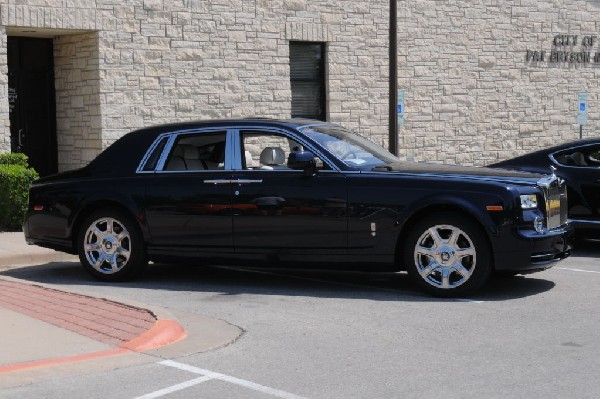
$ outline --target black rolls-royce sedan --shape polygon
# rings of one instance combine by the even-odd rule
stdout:
[[[149,262],[192,261],[207,264],[230,264],[247,266],[380,271],[406,270],[410,278],[424,290],[439,296],[462,295],[482,287],[492,272],[525,273],[542,270],[569,255],[571,227],[567,223],[565,186],[557,177],[492,169],[403,162],[377,145],[334,124],[305,120],[253,120],[204,121],[159,126],[133,131],[118,140],[84,168],[41,179],[32,185],[24,230],[28,243],[78,254],[85,269],[95,278],[106,281],[128,280],[139,274]]]

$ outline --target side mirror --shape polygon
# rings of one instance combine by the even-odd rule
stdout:
[[[298,152],[291,152],[288,157],[287,165],[290,169],[299,170],[303,170],[306,176],[312,176],[317,172],[317,167],[314,154],[308,151],[300,151]]]

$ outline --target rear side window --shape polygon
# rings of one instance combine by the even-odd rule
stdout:
[[[205,133],[181,135],[177,140],[164,167],[166,171],[191,171],[214,170],[224,170],[226,139],[226,131]]]
[[[164,149],[168,139],[165,135],[154,148],[148,157],[141,171],[153,171],[155,170],[161,155]]]

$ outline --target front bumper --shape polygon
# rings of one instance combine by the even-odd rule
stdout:
[[[497,237],[497,242],[495,246],[494,258],[496,271],[506,271],[523,273],[524,274],[544,270],[550,268],[557,262],[570,256],[572,248],[573,228],[569,223],[559,228],[540,234],[532,230],[521,230],[507,229]]]

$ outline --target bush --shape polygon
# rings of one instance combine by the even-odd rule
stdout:
[[[26,168],[28,167],[28,158],[25,154],[21,153],[2,153],[0,156],[0,165],[19,165]]]
[[[15,230],[20,230],[28,207],[28,197],[29,187],[32,182],[38,178],[37,172],[33,169],[27,166],[27,157],[23,154],[0,154],[0,229]]]

